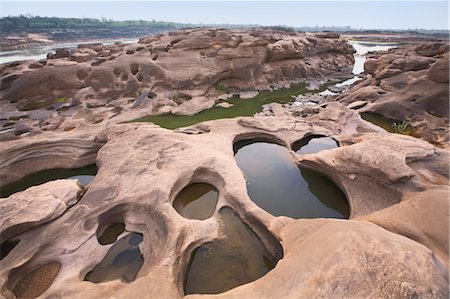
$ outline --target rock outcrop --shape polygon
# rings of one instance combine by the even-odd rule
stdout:
[[[354,85],[336,100],[349,106],[356,101],[363,101],[368,104],[357,110],[361,112],[374,112],[386,117],[402,121],[407,120],[415,130],[417,136],[441,146],[448,147],[449,125],[449,46],[445,43],[428,43],[414,46],[404,46],[390,50],[386,53],[371,54],[364,64],[365,70],[368,75],[366,79]]]
[[[54,42],[46,36],[37,34],[29,34],[25,36],[4,36],[0,37],[0,51],[9,51],[16,50],[33,48],[48,45]]]
[[[98,174],[79,202],[58,218],[15,236],[21,242],[0,263],[0,281],[2,295],[12,297],[14,286],[25,274],[45,264],[57,261],[61,266],[56,278],[42,298],[68,297],[73,298],[114,297],[182,298],[184,279],[192,252],[201,244],[223,238],[218,214],[221,208],[231,207],[265,245],[274,238],[282,244],[284,255],[275,268],[259,279],[214,296],[191,294],[187,298],[248,298],[349,297],[444,298],[449,295],[448,272],[445,267],[448,256],[448,231],[443,229],[448,205],[448,167],[449,152],[419,139],[388,133],[362,120],[357,113],[337,103],[331,103],[316,114],[308,117],[253,117],[211,121],[177,131],[166,130],[151,124],[123,124],[110,127],[97,135],[96,141],[104,143],[97,155]],[[234,158],[233,143],[254,138],[265,138],[290,148],[295,142],[309,134],[322,134],[334,137],[342,145],[338,148],[307,155],[291,153],[298,165],[324,172],[346,193],[351,209],[350,220],[316,219],[295,219],[273,216],[256,205],[247,194],[246,181]],[[124,223],[126,231],[142,234],[144,240],[138,246],[145,260],[134,281],[126,283],[119,279],[99,284],[83,280],[86,274],[103,259],[111,246],[98,244],[97,233],[100,228],[119,219]],[[186,185],[197,182],[209,183],[218,190],[219,196],[213,217],[201,221],[183,218],[172,206],[175,197]],[[437,214],[427,201],[432,194],[436,199],[432,202],[442,210]],[[55,163],[64,158],[56,156]]]
[[[6,200],[0,200],[0,209],[2,217],[0,221],[0,234],[2,242],[18,235],[29,229],[50,221],[62,215],[68,208],[76,203],[82,195],[84,188],[75,180],[56,180],[37,186],[28,188],[27,190],[13,194]]]
[[[169,112],[176,114],[192,115],[215,105],[216,100],[225,94],[237,94],[241,91],[268,90],[275,86],[283,86],[321,77],[346,76],[350,74],[354,60],[352,47],[338,36],[317,36],[313,34],[271,29],[238,30],[214,29],[192,29],[172,32],[160,35],[141,38],[139,43],[128,44],[118,43],[107,46],[100,44],[81,45],[73,51],[61,49],[44,61],[39,62],[33,61],[16,62],[0,66],[1,81],[0,106],[2,113],[1,126],[11,131],[6,135],[1,134],[0,139],[5,140],[14,139],[23,133],[14,128],[15,124],[25,122],[33,128],[30,133],[32,135],[44,130],[69,130],[83,125],[94,125],[105,121],[118,122],[118,115],[126,113],[130,116],[127,120],[150,114]],[[17,120],[25,115],[27,119]],[[51,118],[51,124],[46,123]]]
[[[103,143],[95,141],[94,137],[90,137],[89,133],[85,132],[76,135],[71,138],[67,136],[71,134],[68,132],[65,136],[53,134],[46,134],[46,136],[31,137],[20,140],[4,142],[0,142],[0,187],[15,181],[22,179],[25,175],[53,168],[76,168],[94,164],[97,152]]]

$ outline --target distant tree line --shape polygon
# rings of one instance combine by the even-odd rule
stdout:
[[[95,35],[95,31],[98,31],[98,35],[109,35],[120,34],[120,32],[134,32],[136,36],[143,33],[162,32],[182,28],[205,27],[209,26],[227,28],[244,28],[259,27],[258,25],[208,24],[185,24],[172,22],[136,20],[118,21],[104,18],[100,19],[90,18],[69,18],[45,17],[26,15],[10,16],[0,18],[0,35],[14,35],[33,33],[44,33],[54,38],[65,36],[65,33],[72,31],[81,31],[85,32],[90,31],[87,35]],[[353,32],[377,33],[384,32],[419,33],[448,36],[449,30],[427,30],[419,29],[397,30],[384,30],[380,29],[376,30],[358,29],[351,28],[350,26],[304,26],[300,27],[268,26],[270,27],[286,30],[296,30],[314,32],[320,31]]]
[[[47,17],[25,15],[11,16],[0,18],[0,31],[2,35],[36,33],[67,30],[99,29],[122,30],[120,29],[133,30],[141,30],[148,29],[154,31],[161,31],[174,29],[188,26],[187,24],[183,24],[170,22],[137,20],[121,21],[116,21],[104,18],[100,19],[90,18],[69,18]]]

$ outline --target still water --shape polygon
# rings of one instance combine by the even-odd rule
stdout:
[[[321,135],[312,135],[304,138],[294,143],[293,148],[294,151],[299,154],[309,154],[316,153],[322,150],[326,150],[335,148],[339,147],[339,146],[336,140],[330,137]]]
[[[219,211],[221,224],[220,228],[225,238],[212,242],[206,243],[195,249],[187,272],[184,286],[185,294],[215,294],[224,292],[238,286],[255,280],[261,277],[274,268],[278,261],[283,255],[281,245],[275,240],[278,249],[277,256],[271,255],[266,249],[258,237],[237,215],[231,208],[224,208]]]
[[[144,260],[139,248],[139,244],[143,241],[143,236],[138,233],[132,233],[115,242],[113,246],[109,250],[102,261],[89,272],[85,276],[84,280],[98,283],[120,279],[122,281],[127,283],[133,281],[136,277],[143,264]]]
[[[192,219],[204,220],[212,216],[215,210],[218,199],[218,193],[217,189],[212,186],[208,184],[202,183],[194,183],[196,184],[191,184],[184,188],[177,196],[175,200],[173,205],[180,215],[187,218]]]
[[[279,145],[265,142],[256,142],[248,144],[246,140],[241,148],[237,143],[235,158],[247,181],[247,191],[250,198],[260,207],[275,216],[286,216],[294,218],[349,218],[349,207],[344,193],[327,177],[313,170],[305,168],[299,168],[287,148]]]
[[[17,192],[22,191],[30,187],[42,184],[49,181],[60,179],[78,179],[82,185],[86,186],[92,181],[94,177],[97,172],[97,168],[95,164],[84,167],[75,169],[51,169],[29,174],[19,181],[0,187],[0,198],[7,197]]]
[[[77,48],[78,45],[83,44],[96,43],[100,42],[105,45],[115,44],[115,42],[132,43],[137,42],[139,39],[121,39],[117,40],[98,40],[81,42],[61,43],[53,44],[35,48],[29,49],[24,49],[8,51],[0,51],[0,63],[4,63],[17,61],[28,60],[37,60],[46,59],[48,53],[54,53],[56,48],[63,48],[72,49]]]

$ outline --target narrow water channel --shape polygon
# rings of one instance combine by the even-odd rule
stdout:
[[[13,194],[17,192],[22,191],[30,187],[42,184],[53,180],[62,179],[78,179],[82,185],[87,186],[93,179],[97,172],[97,168],[95,164],[84,167],[75,169],[65,169],[59,168],[46,170],[30,174],[26,176],[19,181],[6,185],[0,188],[0,198],[8,197]]]

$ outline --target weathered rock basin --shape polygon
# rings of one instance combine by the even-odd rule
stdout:
[[[144,260],[139,248],[139,244],[143,241],[143,235],[136,233],[131,233],[114,243],[102,261],[90,271],[85,276],[84,280],[96,283],[104,282],[119,279],[124,282],[132,282],[136,277],[143,264]]]
[[[120,235],[125,231],[125,224],[122,222],[113,222],[102,228],[100,226],[97,232],[97,238],[100,244],[103,245],[111,244],[115,242],[119,236]]]
[[[416,137],[421,137],[411,125],[410,122],[398,120],[386,117],[380,114],[372,112],[361,112],[361,118],[374,124],[378,126],[391,133],[396,133],[408,135]]]
[[[316,153],[322,150],[334,149],[340,146],[337,141],[331,137],[322,135],[311,134],[311,135],[305,137],[300,140],[295,142],[292,146],[292,148],[296,153],[301,154],[307,154]]]
[[[61,265],[56,276],[42,294],[42,298],[100,298],[167,298],[248,298],[349,297],[366,298],[403,297],[448,298],[448,222],[445,213],[433,212],[435,206],[441,211],[448,211],[448,167],[449,153],[427,142],[408,136],[389,133],[361,119],[357,113],[335,102],[310,117],[258,117],[218,120],[175,131],[160,128],[151,124],[125,124],[112,126],[96,135],[95,140],[103,145],[97,155],[98,175],[85,191],[75,180],[58,180],[29,188],[0,201],[4,217],[0,219],[0,228],[5,240],[21,240],[0,263],[0,292],[3,297],[13,298],[13,290],[22,278],[39,267],[56,261]],[[305,190],[313,194],[323,191],[323,183],[315,178],[309,180],[308,170],[327,175],[345,193],[344,202],[348,203],[346,219],[317,218],[313,219],[279,216],[258,205],[248,191],[249,175],[244,175],[235,158],[233,144],[242,140],[253,140],[262,136],[277,143],[258,142],[239,148],[237,155],[248,146],[261,145],[269,148],[269,158],[304,180]],[[213,215],[203,220],[182,217],[174,207],[175,198],[188,185],[204,182],[214,187],[219,194]],[[286,147],[312,133],[338,139],[340,147],[309,154],[297,154]],[[14,169],[15,163],[34,142],[15,142],[7,169]],[[218,266],[204,271],[195,271],[198,259],[210,258]],[[185,280],[208,279],[219,275],[214,284],[194,283]],[[53,132],[44,133],[48,144],[62,139]],[[246,161],[254,161],[268,152],[259,150]],[[131,242],[130,234],[141,234],[141,242]],[[21,163],[22,171],[34,164],[31,159]],[[103,245],[98,242],[111,228],[111,233]],[[66,158],[62,155],[53,158],[56,163]],[[72,138],[81,138],[82,134],[74,131]],[[239,250],[227,250],[237,244],[241,245]],[[330,208],[319,201],[322,211]],[[231,265],[231,269],[225,273],[223,265]],[[71,162],[84,161],[80,155]],[[267,174],[270,167],[265,167],[260,173]],[[254,266],[240,267],[247,262]],[[339,209],[330,209],[337,215]]]
[[[345,194],[337,187],[335,183],[324,175],[308,168],[300,168],[295,164],[292,156],[287,148],[277,144],[251,140],[244,140],[235,145],[235,158],[247,181],[247,190],[250,197],[257,205],[276,216],[287,216],[295,218],[321,218],[325,217],[340,218],[348,218],[350,213]]]
[[[277,240],[271,240],[277,249],[276,256],[273,256],[264,246],[264,245],[258,237],[236,214],[231,208],[225,207],[220,210],[220,228],[223,235],[223,239],[204,244],[194,250],[186,276],[184,288],[186,294],[215,294],[224,292],[235,287],[255,280],[261,277],[274,268],[279,259],[283,257],[283,251]]]
[[[195,219],[202,220],[206,219],[212,216],[216,208],[218,197],[218,192],[216,188],[208,184],[204,183],[195,183],[187,186],[178,194],[173,204],[174,208],[184,217],[191,219]]]
[[[40,296],[48,289],[55,279],[59,272],[61,268],[61,263],[54,261],[43,265],[29,272],[25,275],[14,285],[10,285],[13,294],[18,298],[36,298]],[[13,280],[9,282],[12,283]]]

